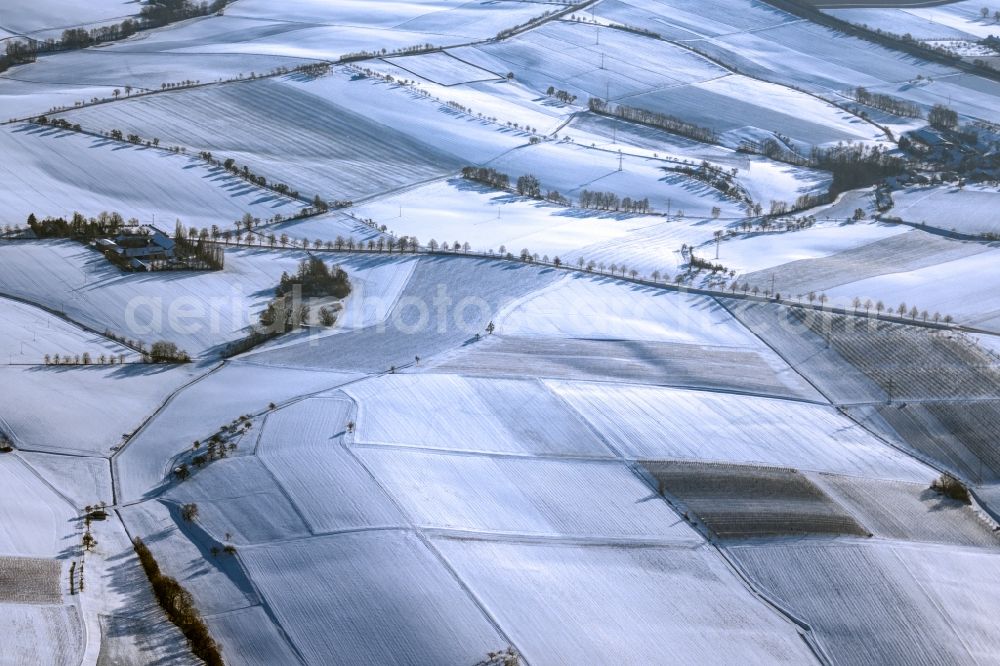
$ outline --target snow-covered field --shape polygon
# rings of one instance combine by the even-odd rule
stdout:
[[[695,543],[699,538],[663,503],[643,502],[651,490],[618,461],[538,460],[392,450],[374,447],[359,451],[360,458],[403,506],[413,522],[419,525],[473,532],[493,532],[574,537],[641,538]]]
[[[77,538],[76,527],[74,523],[75,512],[70,502],[60,495],[40,478],[30,473],[31,468],[16,456],[4,455],[0,460],[0,514],[2,518],[0,532],[0,555],[25,557],[52,558],[60,557],[66,548],[71,548]]]
[[[998,34],[1000,28],[995,15],[997,9],[977,0],[961,0],[957,2],[942,3],[938,6],[921,7],[918,2],[912,7],[885,8],[841,9],[825,10],[830,14],[847,21],[860,25],[865,25],[897,34],[909,34],[920,41],[949,40],[967,40],[974,41]],[[987,12],[985,18],[981,12],[985,8]]]
[[[1000,561],[995,553],[944,546],[874,543],[812,544],[807,542],[758,546],[739,546],[732,549],[741,565],[747,569],[751,577],[796,616],[811,624],[828,654],[839,663],[864,663],[872,659],[897,662],[923,659],[929,655],[961,661],[980,658],[997,651],[995,634],[987,628],[989,615],[995,607],[996,571]]]
[[[1000,233],[1000,192],[995,188],[969,186],[961,189],[953,187],[935,187],[915,188],[893,193],[894,207],[888,214],[908,222],[971,235]]]
[[[702,546],[661,548],[577,547],[562,544],[442,539],[434,543],[492,612],[527,658],[540,663],[567,661],[572,663],[641,664],[673,659],[693,663],[719,660],[746,663],[804,663],[812,658],[791,624],[770,613],[764,613],[761,601],[747,594],[745,588],[714,552]],[[587,632],[566,632],[566,626],[590,627]]]
[[[495,2],[463,2],[459,0],[436,0],[413,2],[394,0],[379,3],[376,9],[363,0],[350,0],[334,3],[317,0],[296,0],[277,7],[266,0],[242,1],[225,11],[225,17],[209,17],[192,26],[181,24],[159,31],[147,39],[130,41],[118,48],[141,50],[153,48],[173,52],[260,54],[329,60],[357,51],[395,50],[429,43],[439,46],[465,43],[492,37],[503,28],[523,23],[551,9],[559,9],[564,5],[540,6],[536,3],[507,0]]]
[[[0,291],[43,304],[100,331],[106,330],[149,344],[158,339],[168,339],[194,356],[219,354],[224,344],[243,336],[271,298],[283,272],[294,273],[305,252],[289,250],[229,250],[226,255],[226,267],[221,273],[195,272],[124,273],[110,264],[96,251],[71,241],[40,241],[0,245]],[[371,326],[387,316],[412,271],[412,259],[369,260],[360,254],[352,259],[335,255],[327,258],[328,262],[342,264],[356,284],[356,292],[347,300],[340,325],[347,329]],[[74,353],[89,351],[81,344]],[[9,351],[20,356],[20,346]],[[35,355],[30,362],[40,362],[42,357]],[[57,347],[51,347],[53,354],[62,351]]]
[[[65,28],[80,27],[90,28],[100,25],[118,22],[128,18],[134,18],[138,11],[138,7],[129,2],[121,0],[91,0],[81,3],[68,3],[58,0],[40,0],[36,2],[13,4],[5,7],[0,23],[3,27],[0,33],[5,32],[19,36],[42,40],[49,37],[57,38]]]
[[[799,232],[746,215],[831,192],[834,174],[742,152],[742,139],[773,139],[802,154],[843,141],[895,148],[895,138],[924,121],[844,110],[857,85],[929,106],[947,102],[967,120],[1000,120],[997,82],[839,33],[753,0],[603,0],[580,8],[562,0],[237,0],[217,14],[172,23],[97,47],[48,53],[0,72],[0,119],[50,117],[81,124],[83,133],[20,120],[0,128],[0,615],[0,664],[195,664],[190,645],[159,608],[130,541],[143,538],[162,572],[184,585],[228,664],[361,663],[498,665],[499,650],[532,664],[995,662],[999,548],[996,524],[1000,364],[966,336],[891,322],[847,332],[847,320],[737,293],[685,293],[676,280],[692,263],[681,247],[726,271],[699,270],[683,284],[700,287],[736,281],[793,297],[813,291],[850,310],[853,297],[913,306],[1000,332],[996,247],[946,236],[1000,232],[991,186],[892,188],[899,224],[875,221],[875,183],[794,215],[815,221]],[[175,223],[231,231],[245,212],[260,220],[255,247],[226,247],[224,270],[125,273],[80,241],[11,238],[29,216],[97,215],[106,209],[173,232]],[[289,274],[309,255],[345,269],[353,286],[331,326],[308,325],[223,361]],[[138,12],[136,2],[41,0],[0,10],[0,36],[58,37],[68,27],[90,28]],[[922,8],[835,10],[931,41],[977,39],[989,28],[969,1]],[[588,111],[590,97],[661,113],[717,131],[711,144]],[[558,191],[571,206],[523,197],[460,177],[469,164],[539,178],[542,194]],[[650,201],[647,214],[582,209],[583,190]],[[143,365],[134,346],[171,341],[196,358],[188,365]],[[203,151],[299,193],[287,199],[194,157]],[[402,236],[490,253],[373,251]],[[976,497],[968,506],[931,488],[943,470],[955,475]],[[336,205],[324,214],[288,221],[317,195]],[[760,533],[728,527],[745,515],[747,524],[787,524]],[[141,136],[139,145],[102,138],[110,129]],[[706,162],[712,179],[684,175]]]
[[[831,300],[842,303],[848,302],[855,297],[879,299],[893,307],[905,302],[909,308],[916,307],[921,311],[936,312],[953,316],[960,322],[992,331],[1000,331],[1000,300],[997,296],[998,278],[995,270],[1000,250],[991,249],[966,257],[911,270],[890,273],[835,287],[827,291]]]
[[[210,168],[199,160],[152,149],[56,129],[22,124],[0,129],[0,151],[5,157],[0,164],[0,196],[6,204],[0,211],[0,226],[25,225],[28,214],[33,213],[40,219],[47,217],[70,217],[74,211],[93,218],[103,211],[118,212],[126,219],[134,217],[147,224],[156,220],[160,227],[172,232],[177,219],[189,227],[209,228],[214,224],[227,230],[248,211],[255,217],[268,218],[278,213],[288,218],[302,208],[301,204],[250,184],[217,168]],[[156,179],[147,177],[151,171],[157,174]]]
[[[981,243],[955,241],[906,227],[906,233],[889,234],[882,238],[825,256],[782,264],[745,275],[740,279],[763,288],[770,287],[772,280],[777,291],[797,296],[812,291],[826,291],[861,280],[896,274],[906,275],[913,271],[929,269],[955,261],[974,261],[977,255],[990,252],[990,247]],[[864,296],[884,300],[887,306],[897,304],[880,294],[868,291]],[[862,296],[860,291],[850,296]]]
[[[481,252],[505,250],[517,254],[524,248],[543,256],[567,258],[581,256],[628,261],[636,256],[625,251],[601,253],[601,248],[615,248],[639,236],[647,237],[647,243],[655,242],[660,250],[671,254],[684,243],[693,244],[711,237],[710,223],[698,217],[668,220],[661,216],[619,213],[572,208],[525,198],[489,189],[458,179],[449,179],[375,200],[354,209],[353,214],[363,219],[373,219],[398,234],[415,236],[423,242],[469,243],[472,249]],[[661,203],[665,212],[670,193],[677,195],[671,205],[688,206],[688,210],[709,218],[712,206],[725,207],[730,215],[738,214],[737,209],[707,188],[679,178],[672,188],[656,181],[667,176],[652,169],[645,174],[647,184],[626,182],[608,163],[607,178],[589,182],[599,172],[577,175],[577,183],[589,184],[589,188],[574,187],[574,183],[561,181],[573,189],[563,191],[568,195],[578,195],[581,189],[622,192],[648,191],[647,187],[663,188]],[[513,163],[507,168],[514,173],[539,173],[537,165]],[[653,270],[674,263],[668,253],[660,263],[644,262],[639,266]],[[600,158],[617,161],[608,152]]]
[[[703,161],[727,171],[736,170],[736,180],[755,201],[779,200],[793,203],[801,194],[818,194],[829,189],[829,174],[774,161],[758,156],[738,152],[731,148],[698,142],[654,128],[596,115],[588,114],[575,117],[561,135],[573,140],[576,144],[610,152],[615,156],[620,149],[628,160],[633,156],[663,160],[663,167],[674,168],[685,163],[696,165]]]
[[[911,100],[925,107],[938,103],[948,103],[961,113],[995,122],[999,119],[994,103],[1000,84],[958,71],[947,66],[900,55],[891,50],[791,16],[769,6],[745,0],[734,2],[711,0],[693,5],[687,0],[666,0],[650,9],[645,3],[625,2],[619,4],[638,5],[645,11],[639,26],[654,30],[664,24],[687,29],[699,36],[711,33],[712,39],[695,40],[697,50],[740,70],[741,74],[796,87],[832,100],[844,101],[840,96],[859,86]],[[754,25],[751,30],[729,22]]]
[[[610,387],[605,385],[564,382],[548,382],[550,387],[580,413],[619,450],[633,458],[732,461],[901,480],[928,481],[934,476],[933,471],[874,438],[861,427],[825,406],[754,397],[649,387]],[[807,440],[797,434],[809,431]]]
[[[327,199],[354,199],[457,171],[463,164],[481,162],[527,142],[528,135],[461,114],[446,105],[406,88],[371,79],[351,81],[351,70],[339,67],[331,75],[311,81],[292,76],[181,91],[171,94],[134,98],[125,104],[97,106],[72,112],[67,116],[85,128],[100,131],[117,128],[146,137],[158,137],[163,145],[186,145],[193,153],[208,149],[219,159],[231,158],[274,181],[286,183],[308,197],[318,194]],[[364,104],[372,104],[362,115],[357,111]]]
[[[718,262],[737,270],[739,275],[757,272],[766,273],[766,269],[791,262],[826,257],[907,232],[909,227],[867,222],[849,223],[842,221],[825,222],[801,231],[755,233],[736,237],[719,244]],[[701,250],[702,254],[708,254],[714,260],[714,243],[708,242]]]
[[[6,410],[1,416],[16,444],[35,450],[104,455],[121,443],[124,435],[130,433],[175,390],[192,379],[197,371],[186,367],[166,368],[136,364],[121,366],[47,366],[39,364],[23,367],[0,366],[0,380],[17,389],[5,396]]]
[[[175,397],[140,430],[115,460],[122,485],[119,491],[123,496],[138,499],[163,482],[169,474],[172,459],[191,448],[193,440],[203,440],[242,414],[256,414],[267,409],[270,402],[279,403],[299,395],[332,388],[349,380],[349,375],[325,372],[287,370],[240,364],[228,364],[218,371],[203,375],[186,390]],[[244,450],[250,447],[248,442],[243,442]]]
[[[505,648],[507,643],[434,552],[423,542],[407,532],[381,531],[348,534],[248,549],[240,556],[250,575],[259,583],[261,593],[279,622],[283,625],[293,646],[310,663],[322,663],[333,653],[350,663],[474,663],[488,652]]]
[[[592,457],[611,457],[611,453],[578,417],[538,382],[493,381],[449,375],[414,374],[381,377],[348,387],[344,390],[359,402],[357,440],[369,443],[437,448],[449,450],[500,453],[527,453]]]
[[[29,304],[5,298],[0,298],[0,358],[6,356],[9,363],[41,365],[46,355],[77,356],[88,352],[96,363],[101,356],[118,358],[120,354],[125,354],[128,361],[135,361],[137,356],[134,351],[101,335],[87,331],[45,310]]]
[[[736,348],[762,348],[760,342],[711,299],[701,296],[642,291],[624,283],[581,274],[568,276],[553,285],[518,302],[503,314],[498,323],[500,334],[516,336],[548,336],[618,340],[642,340]]]
[[[733,146],[741,139],[780,128],[784,134],[807,145],[835,142],[842,139],[878,139],[879,131],[826,103],[802,93],[737,74],[684,47],[629,32],[567,21],[547,25],[512,41],[470,49],[457,49],[460,57],[492,71],[514,70],[520,81],[543,93],[551,85],[577,95],[581,104],[594,97],[669,114],[728,135]]]

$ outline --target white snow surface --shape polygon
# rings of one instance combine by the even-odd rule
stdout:
[[[765,349],[761,342],[710,297],[662,291],[647,290],[619,281],[582,274],[573,274],[509,306],[499,319],[498,331],[504,335],[574,337],[590,339],[640,340],[754,349]]]
[[[646,459],[673,459],[736,462],[835,472],[847,475],[928,482],[936,476],[933,471],[876,439],[861,427],[826,406],[784,400],[679,389],[548,381],[547,385],[581,414],[616,447],[630,457]]]
[[[0,226],[25,224],[28,214],[33,213],[40,219],[47,217],[69,217],[76,211],[93,218],[103,211],[118,212],[126,219],[135,217],[147,225],[155,220],[159,226],[172,233],[177,219],[187,227],[209,228],[214,224],[227,230],[246,213],[265,219],[279,213],[286,217],[300,211],[302,204],[250,184],[217,168],[210,168],[199,160],[158,150],[52,128],[19,124],[0,128],[0,197],[6,203],[0,210]]]
[[[763,610],[762,602],[752,596],[713,550],[706,547],[630,548],[598,546],[574,547],[566,544],[438,539],[435,544],[532,663],[649,664],[676,660],[688,663],[723,661],[738,663],[807,663],[813,658],[791,624]],[[566,631],[566,626],[586,627],[586,631]]]

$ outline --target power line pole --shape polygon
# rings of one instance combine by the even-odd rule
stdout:
[[[623,171],[623,154],[621,150],[619,150],[619,165],[618,170],[619,172]]]

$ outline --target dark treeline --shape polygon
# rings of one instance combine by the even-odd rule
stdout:
[[[634,199],[627,197],[623,198],[612,192],[601,192],[582,190],[580,197],[580,207],[600,210],[619,211],[634,213],[649,213],[651,209],[648,198]]]
[[[141,539],[137,537],[133,541],[133,546],[144,571],[150,582],[154,595],[170,621],[181,630],[187,639],[193,653],[209,666],[224,666],[220,649],[209,633],[208,628],[197,609],[190,593],[181,586],[176,579],[163,574],[151,552]]]
[[[224,9],[229,0],[212,0],[212,2],[192,2],[188,0],[149,0],[140,11],[140,19],[145,27],[151,27],[160,26],[164,24],[217,12]]]
[[[35,121],[36,123],[78,132],[82,132],[82,126],[78,123],[71,123],[65,119],[61,118],[57,118],[50,120],[44,115],[40,115]]]
[[[467,166],[462,169],[462,174],[463,178],[484,184],[497,189],[508,189],[510,186],[510,177],[506,174],[501,173],[492,168],[483,167]]]
[[[286,184],[277,182],[273,182],[269,184],[265,176],[256,174],[246,165],[238,166],[233,158],[228,158],[221,162],[221,166],[231,173],[252,183],[262,187],[269,187],[282,194],[295,198],[299,198],[299,192],[291,188]],[[198,154],[203,159],[210,164],[220,164],[220,161],[214,159],[211,152],[204,151]],[[317,202],[322,203],[321,209],[326,210],[326,204],[316,195]]]
[[[670,168],[671,170],[689,176],[707,184],[723,194],[741,202],[748,204],[752,202],[752,198],[736,179],[736,168],[729,172],[706,161],[702,161],[699,165],[685,164]]]
[[[572,104],[577,98],[577,96],[572,94],[567,91],[561,89],[557,89],[553,86],[549,86],[547,90],[547,95],[567,104]]]
[[[339,57],[338,62],[348,62],[373,58],[390,55],[394,56],[405,55],[417,55],[435,52],[441,50],[441,47],[428,43],[424,44],[398,48],[390,51],[385,48],[375,51],[364,50],[345,53]]]
[[[713,273],[724,273],[729,270],[721,263],[714,263],[710,261],[694,255],[692,250],[689,255],[689,265],[692,269],[703,270],[707,270]]]
[[[595,192],[583,190],[578,205],[583,208],[634,213],[650,213],[651,209],[648,198],[638,198],[624,197],[612,192]],[[572,201],[555,190],[544,191],[538,178],[530,174],[517,177],[513,189],[519,195],[571,207]],[[461,170],[464,178],[487,185],[496,189],[510,190],[510,176],[487,167],[466,166]]]
[[[957,111],[943,105],[938,104],[933,106],[928,116],[929,123],[934,127],[941,130],[954,130],[958,128],[959,122]]]
[[[828,195],[832,197],[846,190],[873,185],[889,177],[902,174],[906,168],[906,161],[901,157],[890,154],[880,147],[841,144],[828,148],[814,147],[807,158],[793,151],[786,145],[775,139],[768,138],[761,142],[742,141],[737,151],[762,155],[770,159],[800,166],[818,169],[831,172],[834,177]],[[812,204],[810,200],[804,204]]]
[[[654,127],[699,141],[713,144],[718,142],[718,136],[714,130],[696,125],[666,114],[628,106],[611,104],[598,98],[590,98],[588,105],[592,112]]]
[[[812,166],[832,173],[833,179],[830,190],[832,196],[848,190],[871,185],[889,177],[902,174],[906,167],[905,160],[895,155],[891,155],[880,147],[871,147],[863,145],[839,145],[831,148],[815,148],[811,155]]]
[[[855,91],[855,99],[860,103],[897,116],[913,118],[922,118],[922,113],[920,107],[914,103],[885,94],[879,93],[873,93],[862,87],[858,87]]]
[[[614,29],[636,34],[655,39],[659,39],[662,37],[660,33],[639,26],[628,24],[622,24],[611,23],[607,27]]]
[[[583,5],[586,2],[579,2],[574,5],[570,5],[566,10],[547,10],[540,15],[520,24],[506,28],[498,32],[494,37],[494,41],[501,41],[513,36],[519,32],[538,24],[559,12],[565,13],[574,7]]]
[[[88,241],[99,237],[119,234],[125,225],[123,217],[117,212],[102,212],[98,217],[87,218],[78,212],[74,212],[70,219],[49,217],[39,221],[33,213],[27,217],[27,225],[38,238],[70,238],[84,241]],[[138,220],[134,219],[128,221],[130,225],[138,225]]]

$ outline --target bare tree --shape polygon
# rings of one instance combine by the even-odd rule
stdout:
[[[198,517],[199,510],[196,503],[187,503],[182,506],[181,513],[182,517],[185,521],[192,522]]]

